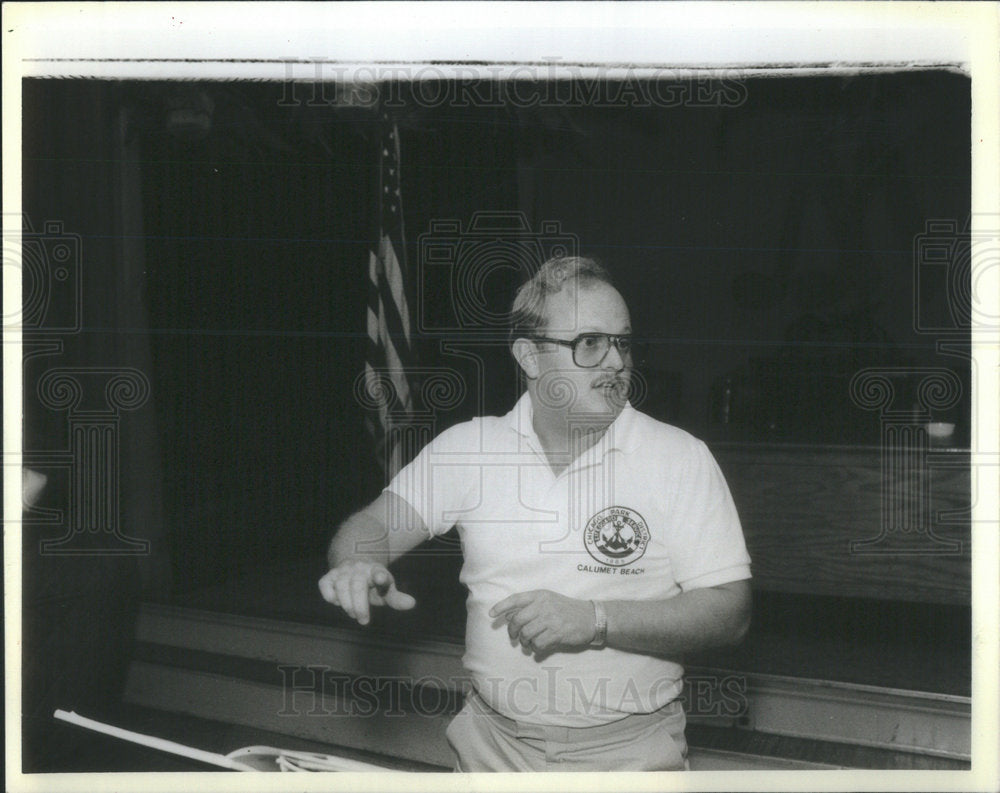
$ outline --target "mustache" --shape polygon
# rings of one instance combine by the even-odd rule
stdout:
[[[618,374],[605,377],[599,379],[592,384],[592,388],[600,388],[608,385],[627,386],[629,383],[629,377]]]

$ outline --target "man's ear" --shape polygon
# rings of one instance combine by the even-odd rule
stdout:
[[[519,365],[529,379],[535,379],[538,375],[539,370],[537,358],[537,352],[535,346],[528,340],[524,338],[518,338],[513,343],[512,348],[512,354]]]

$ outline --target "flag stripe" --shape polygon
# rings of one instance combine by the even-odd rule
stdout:
[[[388,336],[396,346],[409,350],[408,334],[404,333],[405,322],[397,305],[393,303],[387,286],[384,282],[379,285],[379,305],[381,313],[381,333]]]
[[[385,264],[386,277],[383,283],[388,286],[391,293],[392,303],[398,308],[407,344],[410,344],[409,323],[409,316],[402,271],[390,238],[382,237],[382,260]]]
[[[387,476],[392,477],[405,462],[396,430],[414,410],[413,392],[409,380],[409,371],[413,366],[412,331],[407,296],[407,276],[399,172],[400,145],[397,127],[383,113],[379,155],[379,175],[377,201],[377,231],[372,236],[368,264],[368,288],[366,320],[367,338],[364,377],[369,403],[374,403],[364,422],[373,438],[377,457]]]

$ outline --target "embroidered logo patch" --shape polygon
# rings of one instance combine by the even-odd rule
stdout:
[[[640,514],[630,508],[615,506],[598,512],[588,521],[584,533],[584,540],[587,551],[599,563],[615,567],[620,567],[631,564],[642,557],[646,549],[650,536],[647,524]]]

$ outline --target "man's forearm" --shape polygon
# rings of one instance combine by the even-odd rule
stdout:
[[[390,562],[389,544],[385,527],[370,511],[363,510],[345,519],[331,541],[327,555],[328,565],[332,569],[349,560],[364,560],[386,565]]]
[[[405,500],[385,490],[376,500],[344,521],[331,542],[328,551],[328,560],[331,570],[348,561],[364,561],[385,566],[426,540],[430,534],[421,517]]]
[[[736,582],[732,584],[690,591],[666,600],[644,601],[604,601],[607,617],[607,645],[620,649],[672,656],[739,644],[749,627],[750,603],[748,582]]]

